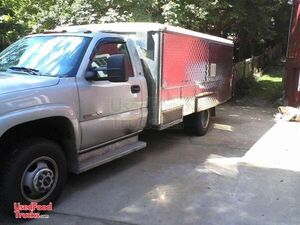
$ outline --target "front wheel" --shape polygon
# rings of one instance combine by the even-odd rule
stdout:
[[[17,145],[13,150],[11,155],[6,161],[0,179],[1,179],[0,188],[1,186],[0,199],[1,203],[5,211],[12,212],[14,203],[30,204],[32,202],[36,202],[40,204],[47,204],[54,201],[62,191],[66,181],[67,175],[67,168],[64,154],[59,146],[54,142],[43,139],[35,139],[33,140],[24,142]]]
[[[211,113],[210,115],[210,110],[206,110],[204,111],[198,112],[188,116],[184,118],[184,127],[187,132],[193,135],[200,136],[204,136],[207,132],[209,128]]]

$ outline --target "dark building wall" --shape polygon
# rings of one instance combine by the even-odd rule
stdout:
[[[300,0],[294,0],[294,4],[293,8],[291,25],[289,43],[287,58],[286,76],[285,83],[285,99],[286,103],[290,106],[294,106],[295,107],[300,106],[300,90],[299,86],[300,64]]]

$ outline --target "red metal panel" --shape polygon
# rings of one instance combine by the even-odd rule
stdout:
[[[168,90],[163,90],[162,93],[162,99],[166,100],[177,99],[175,98],[180,98],[181,94],[181,92],[180,88],[176,88]]]
[[[179,34],[169,33],[165,32],[163,38],[163,87],[168,88],[187,85],[191,80],[204,80],[205,78],[206,66],[209,58],[208,49],[208,42],[195,37]],[[205,76],[201,77],[201,74]]]
[[[217,101],[222,102],[230,98],[231,94],[230,82],[232,78],[232,63],[233,47],[228,45],[218,43],[196,37],[176,33],[164,32],[163,39],[163,64],[162,75],[163,79],[162,86],[162,100],[169,100],[171,96],[175,98],[180,98],[185,99],[197,96],[202,93],[210,92],[214,93],[218,97]],[[209,77],[208,74],[211,63],[216,64],[216,77]],[[173,88],[181,89],[180,96],[171,94]]]
[[[185,86],[187,87],[182,87],[181,90],[181,97],[183,98],[187,98],[194,97],[195,95],[195,90],[194,86]]]
[[[208,42],[195,37],[180,34],[170,33],[165,32],[163,38],[163,90],[162,99],[165,100],[164,96],[169,95],[168,93],[174,88],[178,88],[182,87],[187,86],[187,87],[180,91],[180,95],[176,97],[178,98],[191,97],[195,96],[195,87],[192,85],[197,81],[204,81],[206,76],[208,59],[209,59],[208,48]]]
[[[229,62],[229,67],[231,63],[232,65],[232,60],[233,48],[230,46],[223,45],[216,43],[210,43],[209,46],[209,53],[210,51],[209,58],[209,62],[212,63],[224,63],[228,64]]]

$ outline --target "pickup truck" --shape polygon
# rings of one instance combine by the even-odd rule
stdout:
[[[146,147],[146,143],[139,140],[139,133],[146,129],[162,130],[183,122],[185,130],[194,135],[204,135],[208,129],[211,115],[214,115],[216,106],[227,101],[231,96],[233,43],[229,40],[184,29],[160,24],[144,23],[122,23],[120,24],[90,25],[59,27],[51,31],[27,36],[17,41],[0,53],[0,149],[1,153],[0,172],[0,203],[3,210],[11,211],[15,202],[26,204],[33,202],[44,204],[54,201],[62,191],[69,172],[78,174],[115,159]]]

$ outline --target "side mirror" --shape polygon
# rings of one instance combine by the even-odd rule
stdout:
[[[125,65],[125,55],[123,54],[118,54],[114,55],[111,55],[108,59],[107,64],[107,68],[108,80],[112,82],[127,82],[129,78],[127,72],[126,74]]]
[[[97,71],[93,70],[88,70],[85,75],[86,80],[89,81],[93,81],[98,80]]]

